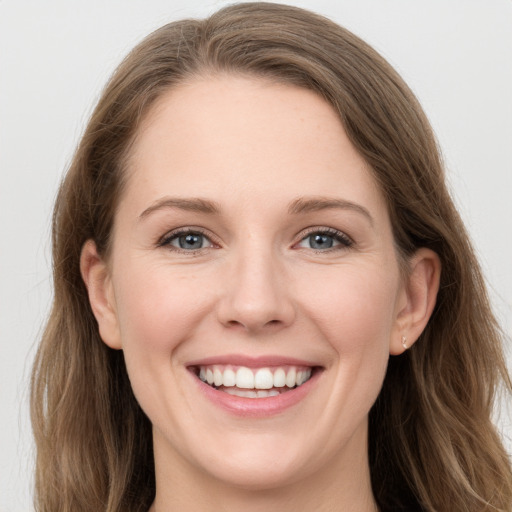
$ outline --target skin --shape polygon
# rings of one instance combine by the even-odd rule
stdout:
[[[99,257],[91,240],[82,251],[82,271],[103,339],[111,348],[123,350],[134,393],[153,425],[157,494],[151,511],[261,511],[266,510],[377,511],[371,490],[367,454],[368,413],[381,388],[389,355],[402,353],[401,337],[406,335],[409,348],[423,329],[433,309],[439,278],[439,262],[435,254],[423,248],[410,260],[407,278],[400,273],[386,204],[366,163],[354,149],[332,107],[311,91],[261,80],[222,75],[195,79],[163,95],[144,120],[130,158],[127,185],[115,218],[112,251],[107,262]],[[304,359],[323,368],[314,386],[299,404],[266,418],[238,417],[218,407],[199,393],[187,364],[200,358],[227,354],[276,355]],[[168,236],[180,228],[205,232],[202,249],[179,249],[179,239]],[[342,207],[317,207],[289,213],[290,205],[319,198],[349,202]],[[326,238],[333,248],[313,248],[310,234],[334,229],[351,240]],[[175,206],[186,197],[215,202],[217,213]],[[161,204],[172,197],[174,206]]]

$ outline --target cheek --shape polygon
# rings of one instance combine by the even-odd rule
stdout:
[[[176,395],[169,396],[168,389],[183,390],[182,368],[180,367],[179,348],[193,337],[203,317],[208,314],[208,294],[201,294],[204,284],[182,269],[178,272],[167,265],[145,264],[143,259],[136,265],[132,262],[124,267],[118,266],[124,270],[115,284],[117,313],[124,357],[133,391],[139,403],[152,422],[165,425],[165,417],[174,416],[172,411],[180,409],[176,405]]]
[[[349,423],[355,430],[356,424],[368,415],[369,411],[381,390],[389,358],[389,342],[393,332],[397,291],[397,282],[375,269],[367,268],[364,272],[359,269],[344,274],[342,282],[332,284],[330,296],[331,300],[325,302],[324,313],[317,323],[322,326],[324,336],[336,354],[336,360],[333,367],[331,408],[337,421],[332,427],[334,431],[344,432]]]
[[[116,303],[121,337],[126,358],[132,353],[148,359],[151,355],[167,355],[189,336],[205,312],[206,295],[197,292],[205,286],[190,272],[173,272],[168,265],[145,265],[142,261],[140,265],[130,265],[126,274],[127,278],[119,279],[116,288]]]
[[[329,278],[317,282],[326,283],[321,287],[309,287],[309,293],[303,302],[308,309],[307,315],[313,319],[325,338],[342,358],[351,354],[355,357],[365,355],[369,361],[375,356],[381,357],[389,355],[389,342],[393,329],[396,316],[396,304],[398,288],[398,273],[391,270],[384,275],[379,268],[371,266],[347,266],[336,272],[331,272]]]

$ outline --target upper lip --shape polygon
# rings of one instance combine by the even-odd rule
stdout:
[[[191,367],[218,365],[225,365],[242,366],[250,368],[256,368],[280,366],[297,366],[314,367],[321,366],[318,363],[306,360],[279,355],[271,355],[251,356],[235,354],[227,354],[204,358],[188,362],[186,366]]]

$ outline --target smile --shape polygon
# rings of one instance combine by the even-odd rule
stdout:
[[[276,396],[298,387],[308,381],[312,377],[312,367],[290,366],[251,368],[243,366],[223,365],[205,365],[195,368],[196,376],[202,381],[218,390],[234,396],[249,398],[264,398]]]

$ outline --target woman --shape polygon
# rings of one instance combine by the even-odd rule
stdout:
[[[225,8],[204,21],[184,21],[163,26],[135,48],[112,77],[89,123],[57,199],[54,215],[55,302],[36,362],[32,385],[32,413],[37,446],[36,501],[40,510],[273,510],[449,511],[511,510],[512,479],[509,461],[490,419],[495,391],[500,382],[512,388],[502,356],[499,330],[491,313],[481,274],[459,217],[446,190],[440,158],[430,126],[410,90],[384,60],[361,40],[328,20],[299,9],[275,4],[251,3]]]

